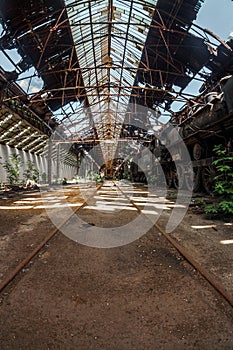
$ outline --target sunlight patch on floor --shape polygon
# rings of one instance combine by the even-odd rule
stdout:
[[[219,242],[224,245],[230,244],[233,244],[233,239],[229,239],[231,240],[223,240]]]

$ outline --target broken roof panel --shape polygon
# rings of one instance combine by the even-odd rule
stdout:
[[[174,88],[184,89],[202,67],[207,64],[210,54],[203,38],[194,36],[189,30],[203,1],[193,0],[145,0],[47,0],[43,1],[27,0],[18,1],[14,0],[3,0],[0,5],[0,14],[6,31],[0,40],[2,50],[16,48],[22,57],[21,67],[27,68],[33,65],[44,82],[43,90],[32,97],[31,102],[38,103],[43,100],[66,125],[69,132],[81,133],[94,128],[94,122],[99,132],[99,138],[111,138],[119,136],[122,121],[129,102],[136,102],[151,107],[173,101],[180,92],[173,93]]]
[[[44,82],[44,89],[51,92],[50,96],[47,100],[48,105],[54,110],[65,104],[71,100],[76,100],[79,90],[75,86],[83,86],[76,53],[73,49],[73,41],[65,9],[63,0],[35,1],[24,0],[20,1],[14,0],[2,0],[0,8],[0,14],[5,31],[5,35],[0,40],[0,48],[7,49],[17,48],[24,61],[24,68],[27,69],[33,65]]]
[[[136,86],[140,84],[152,86],[154,90],[158,89],[158,97],[161,104],[161,89],[172,91],[174,86],[184,89],[208,60],[210,56],[209,52],[203,38],[197,37],[188,32],[192,22],[196,17],[202,1],[194,0],[170,1],[172,0],[159,0],[156,7],[142,54],[138,72],[134,84]],[[145,96],[146,105],[151,108],[156,100],[156,90],[152,93]],[[164,101],[166,101],[166,93],[163,94]],[[130,102],[135,101],[133,97]],[[142,100],[142,96],[138,99]],[[147,67],[147,72],[144,68]]]
[[[136,72],[141,56],[141,51],[147,35],[149,26],[151,22],[151,15],[155,7],[156,1],[122,1],[118,0],[84,1],[80,1],[66,0],[65,2],[70,23],[77,55],[80,66],[83,70],[83,79],[85,86],[90,107],[95,103],[93,111],[99,110],[105,113],[116,108],[122,111],[127,105],[131,94],[125,94],[125,88],[130,91],[136,76]],[[100,120],[104,123],[107,122],[106,117],[102,115],[101,118],[95,119],[98,124]],[[112,122],[117,124],[117,120],[112,116]],[[100,137],[104,136],[102,130]],[[97,101],[100,105],[95,105]]]

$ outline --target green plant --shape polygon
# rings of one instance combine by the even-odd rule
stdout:
[[[94,176],[93,177],[96,182],[99,183],[103,182],[103,180],[100,174],[98,173],[94,173]]]
[[[42,182],[45,183],[46,183],[47,179],[47,175],[44,171],[41,175]]]
[[[156,184],[158,177],[155,175],[151,175],[148,179],[148,184],[153,186],[154,185]]]
[[[129,177],[129,175],[128,174],[123,172],[122,175],[122,179],[128,179]]]
[[[30,180],[36,182],[40,181],[39,180],[39,171],[35,168],[34,163],[29,160],[27,163],[27,169],[24,171],[23,176],[26,180]]]
[[[19,183],[19,178],[21,163],[20,156],[15,153],[9,157],[9,161],[5,161],[5,162],[3,165],[7,173],[7,177],[10,183],[10,185],[14,185]]]
[[[193,201],[195,205],[200,206],[204,206],[206,204],[204,199],[202,198],[194,198]]]
[[[62,185],[67,185],[68,184],[67,179],[65,176],[62,181]]]
[[[233,214],[233,201],[220,201],[222,202],[212,204],[207,206],[205,209],[205,212],[208,214],[216,215],[221,214]]]
[[[213,149],[217,157],[212,163],[215,168],[216,172],[216,176],[214,178],[215,184],[214,191],[216,202],[210,205],[206,205],[205,211],[207,214],[216,215],[233,215],[233,157],[228,155],[226,149],[224,149],[222,145],[217,145]]]

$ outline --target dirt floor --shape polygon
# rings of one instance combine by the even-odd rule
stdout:
[[[188,349],[233,349],[233,309],[184,259],[170,244],[154,226],[145,235],[129,244],[112,248],[98,248],[86,246],[75,242],[59,232],[45,246],[2,293],[0,297],[0,349],[6,349],[107,349],[165,350]],[[64,198],[58,198],[56,190],[50,190],[42,201],[39,191],[24,191],[24,193],[2,193],[0,201],[0,283],[54,228],[45,211],[46,206],[58,212],[62,222],[64,214],[62,205]],[[232,272],[233,260],[232,247],[233,237],[232,222],[226,222],[209,220],[199,213],[197,207],[192,205],[181,224],[171,235],[175,240],[188,250],[190,254],[222,283],[229,293],[233,293],[233,276]],[[132,207],[131,203],[124,204],[124,196],[114,196],[114,188],[110,187],[104,191],[98,190],[98,199],[88,202],[88,207],[81,208],[78,212],[87,225],[109,228],[109,234],[113,227],[122,226],[133,220],[138,214]],[[74,211],[97,189],[79,185],[82,190],[77,186],[67,186],[65,193],[66,201]],[[170,212],[166,209],[160,217],[158,225],[165,226]],[[115,203],[122,203],[117,213]]]

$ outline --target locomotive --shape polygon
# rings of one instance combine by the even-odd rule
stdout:
[[[215,172],[213,161],[215,157],[213,150],[214,146],[221,144],[226,148],[228,154],[232,154],[233,118],[233,76],[229,75],[222,78],[219,83],[214,89],[198,99],[189,101],[181,111],[175,113],[171,121],[181,137],[187,148],[191,159],[194,177],[191,185],[190,178],[186,174],[186,165],[182,160],[175,162],[168,150],[163,144],[160,144],[160,162],[164,172],[168,186],[173,186],[177,188],[180,186],[179,181],[186,181],[186,187],[192,189],[195,193],[202,188],[209,194],[213,194]],[[171,145],[179,151],[180,138],[176,140],[174,135],[176,135],[173,128],[170,130],[162,132],[162,138],[164,133],[166,140],[165,144],[173,143]]]

